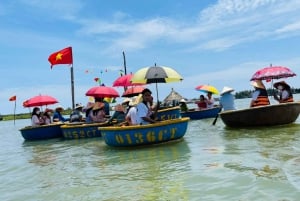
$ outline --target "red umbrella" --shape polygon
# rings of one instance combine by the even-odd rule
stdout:
[[[296,74],[289,69],[289,68],[281,66],[269,66],[271,67],[266,67],[255,72],[255,73],[250,80],[250,81],[257,80],[267,80],[284,78],[296,76]]]
[[[54,97],[46,95],[37,95],[39,96],[35,96],[23,102],[23,106],[26,107],[28,107],[41,106],[54,104],[59,102],[54,98]]]
[[[132,86],[141,85],[145,85],[141,83],[132,83],[131,80],[133,76],[133,74],[126,74],[128,75],[123,75],[118,78],[114,81],[112,86],[115,87],[121,86],[125,87]]]
[[[139,86],[135,86],[137,87],[132,87],[127,89],[122,95],[122,97],[131,97],[139,95],[145,88],[146,87]]]
[[[118,93],[114,88],[106,86],[95,86],[97,87],[93,87],[88,90],[85,95],[88,96],[92,96],[98,98],[106,98],[106,97],[108,98],[119,97],[119,94]]]

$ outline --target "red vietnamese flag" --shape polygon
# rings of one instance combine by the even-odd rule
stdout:
[[[9,101],[16,101],[16,95],[11,97],[10,96]]]
[[[51,69],[53,65],[62,64],[73,64],[72,49],[72,47],[68,47],[66,48],[51,54],[48,59],[48,60],[51,64]]]

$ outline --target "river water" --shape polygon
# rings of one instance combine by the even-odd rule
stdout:
[[[243,201],[262,200],[300,200],[300,118],[294,124],[282,126],[247,129],[237,129],[227,128],[220,119],[212,126],[213,119],[190,121],[187,132],[183,139],[177,142],[136,148],[115,148],[107,146],[101,138],[70,140],[56,139],[32,142],[24,141],[18,129],[30,124],[30,120],[5,121],[0,122],[1,129],[0,154],[0,201],[7,201],[85,201],[104,200],[108,201],[121,200],[135,201],[140,200],[223,200],[239,200]],[[238,108],[247,107],[249,103],[249,99],[236,100]]]

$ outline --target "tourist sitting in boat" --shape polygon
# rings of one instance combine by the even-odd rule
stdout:
[[[224,111],[229,110],[233,110],[237,109],[235,107],[234,99],[235,99],[233,94],[231,92],[235,91],[233,90],[235,89],[225,86],[220,94],[221,97],[220,98],[219,103],[220,101],[220,106],[222,107]]]
[[[106,115],[104,110],[105,106],[106,105],[102,102],[95,102],[94,106],[93,106],[92,110],[89,114],[89,118],[90,118],[92,122],[105,122],[106,120]]]
[[[125,111],[124,107],[120,104],[117,104],[114,108],[115,111],[114,112],[112,116],[110,117],[109,122],[113,122],[114,120],[118,123],[124,122],[125,120]]]
[[[32,126],[35,126],[44,125],[45,123],[42,117],[41,118],[41,113],[39,108],[37,107],[36,106],[33,110],[31,117]]]
[[[252,99],[250,103],[250,107],[254,107],[261,106],[270,105],[270,102],[268,98],[267,90],[266,90],[264,85],[261,80],[254,80],[256,81],[252,81],[251,84],[255,89],[255,90],[252,95]]]
[[[85,113],[85,122],[89,123],[93,122],[92,121],[90,117],[90,113],[92,113],[92,111],[94,104],[93,102],[88,102],[86,106],[83,108],[83,112]]]
[[[130,100],[131,102],[131,98],[126,98],[122,101],[122,105],[124,109],[125,115],[128,111],[130,106],[129,105]]]
[[[197,104],[199,110],[203,109],[207,109],[207,105],[206,100],[204,96],[205,95],[200,95],[199,101],[194,102]]]
[[[53,115],[53,122],[64,122],[69,121],[69,119],[62,117],[64,116],[60,113],[65,109],[61,106],[58,106],[55,110],[54,114]]]
[[[207,92],[207,99],[206,97],[205,101],[207,105],[208,110],[209,108],[213,108],[214,106],[214,98],[212,97],[212,93],[211,92]]]
[[[83,121],[83,112],[82,114],[83,106],[79,103],[77,103],[74,110],[72,112],[70,116],[70,122],[79,122]]]
[[[104,103],[104,111],[106,116],[109,117],[110,115],[110,107],[108,102],[103,99],[105,98],[101,98],[95,97],[95,103],[100,102],[100,103]]]
[[[43,117],[42,117],[44,121],[45,124],[48,125],[52,123],[51,117],[52,115],[53,110],[48,108],[46,108],[43,114]]]
[[[274,99],[280,103],[294,102],[292,93],[290,86],[284,81],[279,81],[281,82],[274,83],[273,87],[274,86],[277,90],[278,88],[279,96],[275,93],[274,94]]]
[[[152,98],[154,98],[150,95],[153,93],[147,88],[145,88],[142,92],[142,102],[137,105],[137,123],[141,125],[153,123],[157,122],[153,119],[153,112],[151,108],[150,109]],[[151,117],[152,115],[152,119]]]
[[[181,99],[179,102],[181,112],[187,112],[188,111],[188,107],[186,103],[186,100],[185,99]]]
[[[128,125],[136,125],[138,124],[137,115],[137,109],[136,107],[138,103],[139,102],[138,97],[133,97],[129,103],[129,109],[126,115],[125,119]]]

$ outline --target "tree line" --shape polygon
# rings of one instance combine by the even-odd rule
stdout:
[[[243,91],[237,92],[234,94],[236,99],[249,98],[251,98],[252,94],[255,91],[253,90],[245,90]],[[300,88],[291,88],[292,93],[295,94],[300,93]],[[267,91],[269,95],[273,95],[275,89],[270,88],[268,89],[267,90]]]

